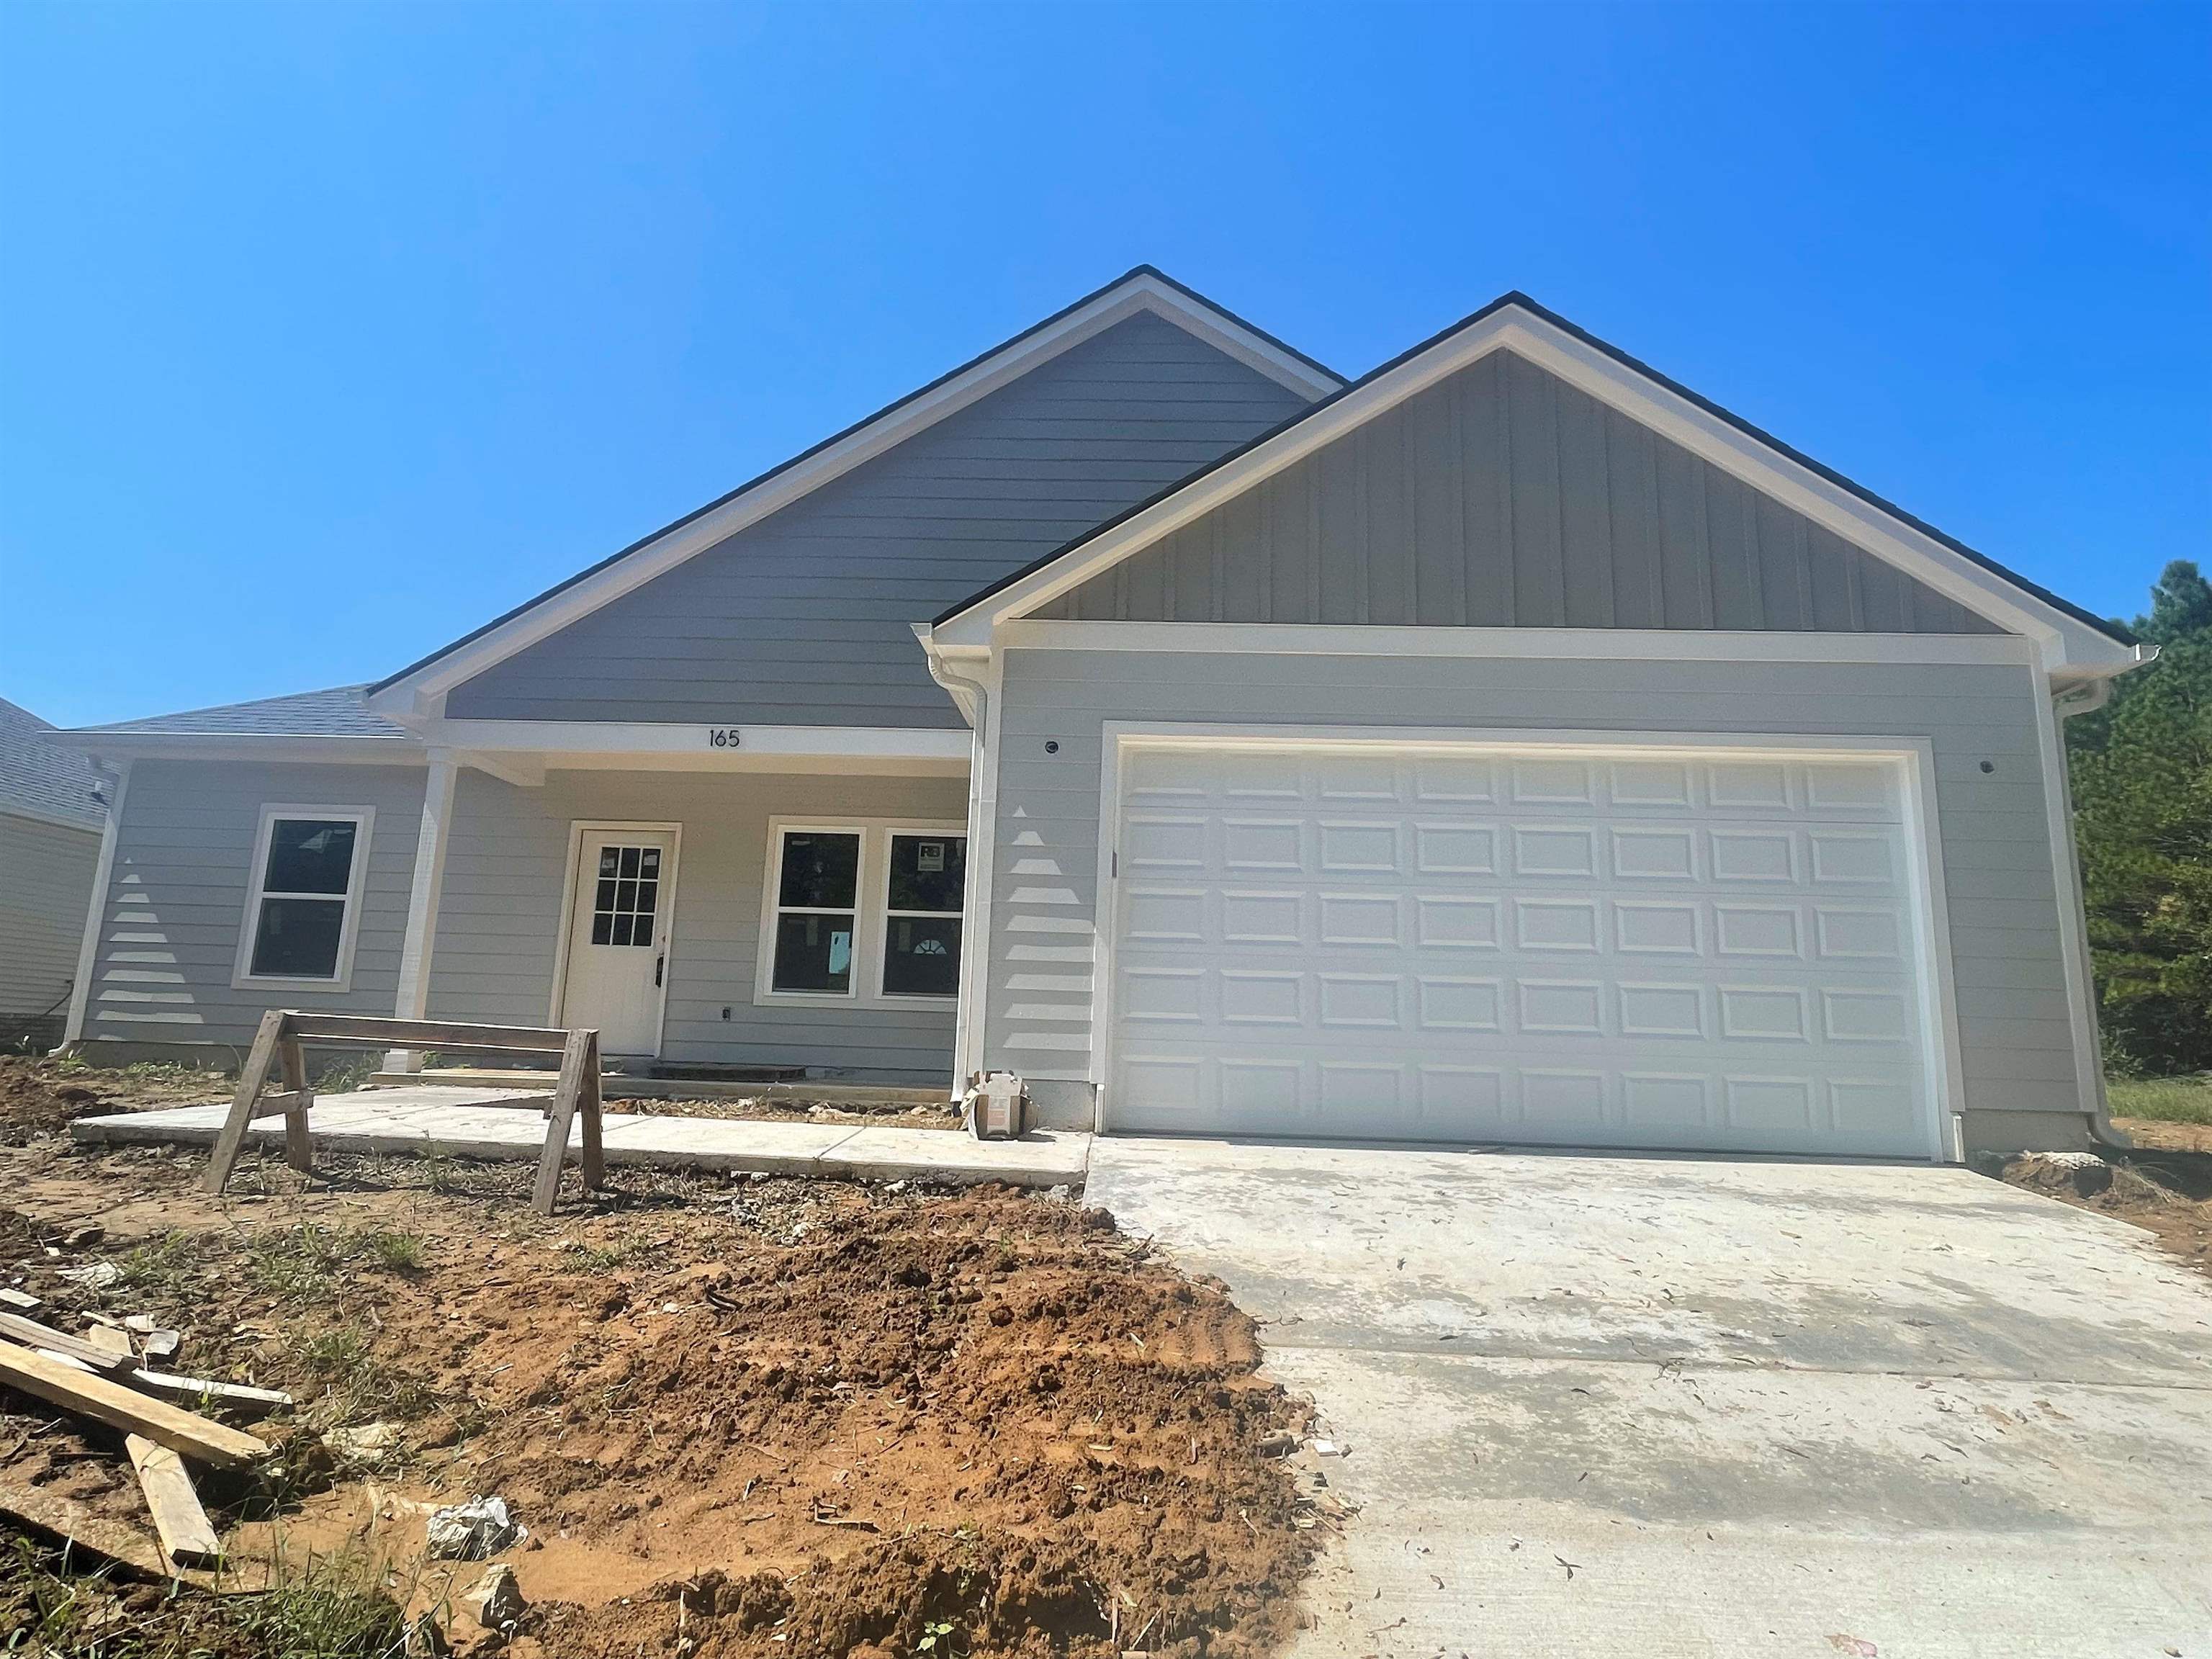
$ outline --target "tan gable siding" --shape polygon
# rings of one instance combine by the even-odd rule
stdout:
[[[2002,630],[1517,356],[1499,350],[1449,377],[1039,610],[1047,619],[1989,634]]]
[[[775,514],[453,690],[446,710],[453,717],[959,727],[962,717],[929,675],[910,627],[1180,479],[1306,406],[1300,397],[1154,313],[1129,318]]]

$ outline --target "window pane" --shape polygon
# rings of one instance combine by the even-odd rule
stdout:
[[[884,991],[886,995],[927,995],[952,997],[957,994],[962,922],[957,918],[931,919],[894,917],[888,921],[884,957]]]
[[[850,985],[854,916],[812,914],[781,916],[778,922],[772,982],[774,990],[847,993]]]
[[[335,979],[344,908],[343,900],[270,898],[263,901],[250,969],[254,975]]]
[[[855,905],[860,837],[854,834],[826,834],[798,832],[784,836],[778,901],[781,905],[824,908],[850,908]]]
[[[888,907],[891,910],[932,911],[958,915],[963,908],[965,843],[963,837],[895,835],[891,837]]]
[[[280,817],[273,823],[264,890],[342,895],[347,891],[356,828],[354,823]]]
[[[594,945],[604,945],[611,943],[611,935],[613,918],[610,913],[601,911],[594,914],[590,941]]]

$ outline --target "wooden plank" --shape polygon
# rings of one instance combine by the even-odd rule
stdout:
[[[201,1504],[184,1462],[175,1451],[135,1434],[126,1437],[126,1448],[168,1562],[177,1567],[212,1567],[219,1565],[222,1553],[221,1542]]]
[[[314,1165],[307,1110],[312,1101],[303,1049],[296,1035],[281,1035],[277,1044],[279,1062],[289,1097],[283,1115],[287,1164],[300,1173],[311,1173]]]
[[[109,1373],[125,1369],[131,1364],[131,1355],[118,1353],[96,1345],[94,1341],[57,1330],[17,1314],[0,1314],[0,1336],[27,1346],[44,1348],[70,1356],[98,1372]]]
[[[570,1128],[579,1104],[587,1062],[595,1058],[597,1033],[591,1030],[574,1030],[567,1034],[562,1068],[532,1195],[533,1208],[548,1216],[554,1212]],[[590,1068],[596,1074],[596,1064]]]
[[[558,1028],[530,1028],[300,1012],[293,1016],[291,1034],[305,1041],[345,1040],[437,1051],[563,1053],[568,1033]]]
[[[137,1368],[127,1374],[126,1380],[143,1389],[190,1400],[210,1400],[246,1413],[261,1413],[273,1409],[291,1407],[296,1402],[289,1393]]]
[[[202,1187],[208,1194],[222,1193],[239,1157],[259,1097],[276,1057],[277,1044],[284,1031],[287,1016],[283,1010],[270,1010],[264,1013],[240,1078],[234,1102],[216,1144]]]
[[[605,1166],[602,1130],[602,1091],[597,1032],[592,1031],[580,1082],[580,1109],[582,1115],[581,1176],[586,1191],[599,1191],[604,1187]]]
[[[296,1097],[290,1092],[278,1091],[263,1093],[252,1109],[252,1118],[255,1121],[261,1121],[283,1115],[290,1110]]]
[[[13,1288],[0,1287],[0,1305],[18,1313],[28,1313],[35,1311],[44,1304],[40,1297]]]
[[[99,1376],[82,1374],[45,1356],[9,1345],[0,1345],[0,1382],[127,1433],[137,1433],[182,1454],[220,1467],[245,1463],[266,1456],[271,1449],[259,1439]]]
[[[132,1528],[96,1516],[78,1501],[21,1482],[0,1479],[0,1516],[121,1565],[145,1577],[167,1578],[173,1571],[155,1543]]]

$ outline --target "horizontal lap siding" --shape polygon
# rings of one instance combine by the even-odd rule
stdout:
[[[1995,634],[1990,623],[1522,358],[1500,350],[1449,377],[1038,610],[1043,619]]]
[[[930,678],[910,627],[1173,483],[1304,407],[1297,396],[1157,316],[1143,313],[1121,322],[630,593],[452,690],[447,712],[457,717],[959,727],[962,717]]]
[[[1982,1109],[2079,1110],[2034,699],[2039,693],[2027,666],[1408,659],[1043,650],[1009,650],[1000,702],[999,805],[987,1031],[988,1060],[1041,1076],[1088,1076],[1103,725],[1109,721],[1194,721],[1305,727],[1349,725],[1561,730],[1926,737],[1933,747],[1967,1107]]]
[[[61,1011],[74,979],[101,837],[99,830],[66,826],[0,811],[0,1024],[15,1024]]]
[[[720,775],[555,771],[541,788],[518,788],[471,770],[459,775],[429,988],[434,1018],[536,1024],[550,1017],[556,951],[568,907],[564,884],[572,825],[579,820],[681,823],[683,831],[670,949],[663,1058],[673,1061],[810,1066],[824,1072],[890,1075],[939,1085],[951,1080],[954,1018],[950,1009],[754,1006],[754,993],[769,819],[775,817],[964,822],[968,787],[963,778],[839,777],[744,773]]]
[[[388,1015],[392,1012],[422,799],[424,772],[411,767],[139,761],[132,767],[100,927],[84,1034],[87,1038],[146,1042],[249,1043],[263,1012],[272,1006]],[[261,810],[264,804],[374,808],[350,983],[345,992],[232,986]]]

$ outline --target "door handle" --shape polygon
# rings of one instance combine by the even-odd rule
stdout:
[[[657,989],[662,988],[665,963],[665,954],[656,956],[655,970],[655,984]]]

